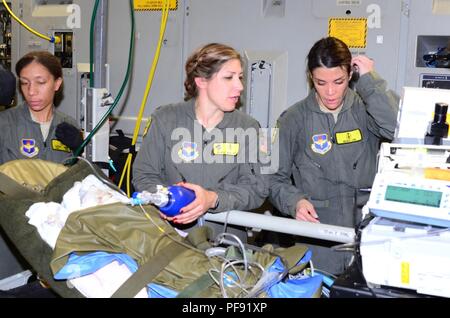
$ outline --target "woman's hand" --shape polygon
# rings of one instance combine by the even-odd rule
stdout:
[[[359,55],[352,58],[352,62],[351,63],[356,66],[360,75],[361,76],[365,74],[374,70],[374,61],[366,56],[364,55]]]
[[[166,216],[166,219],[175,223],[183,224],[187,224],[192,222],[196,220],[204,214],[205,212],[214,207],[217,200],[217,192],[209,191],[198,185],[189,183],[180,183],[176,185],[178,185],[194,191],[196,196],[196,199],[186,206],[181,209],[180,214],[172,218]]]
[[[298,220],[315,223],[320,223],[318,216],[315,210],[313,205],[307,200],[305,199],[301,199],[303,200],[298,201],[296,207],[296,219]]]

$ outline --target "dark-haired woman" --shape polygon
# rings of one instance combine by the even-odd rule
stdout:
[[[67,158],[71,156],[72,149],[81,144],[82,140],[81,132],[76,127],[75,121],[70,117],[56,110],[54,104],[55,95],[61,92],[63,81],[62,67],[58,58],[46,51],[35,51],[25,55],[16,63],[16,72],[19,82],[20,89],[25,100],[23,104],[0,113],[0,126],[2,130],[0,137],[0,164],[11,160],[32,158],[46,160],[61,163]],[[59,133],[58,139],[56,133],[57,129]]]
[[[368,193],[360,190],[372,187],[376,169],[376,157],[379,147],[380,141],[393,139],[398,109],[398,95],[386,89],[386,83],[374,70],[374,61],[363,55],[352,57],[346,44],[337,38],[327,37],[315,42],[308,55],[308,75],[311,86],[311,92],[305,99],[295,104],[280,116],[278,121],[280,153],[280,163],[278,171],[270,177],[270,200],[281,212],[302,221],[353,227],[362,219],[360,209],[368,199]],[[338,256],[333,252],[321,250],[313,255],[318,267],[336,273],[342,272],[348,257]],[[353,90],[348,87],[355,69],[359,74],[359,78]]]

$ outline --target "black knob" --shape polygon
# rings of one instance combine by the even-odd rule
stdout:
[[[448,104],[444,103],[436,103],[435,106],[435,112],[434,119],[434,123],[444,124],[446,122],[446,118],[448,109]]]

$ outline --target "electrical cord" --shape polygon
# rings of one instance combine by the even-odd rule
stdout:
[[[53,36],[49,37],[33,29],[24,22],[14,14],[14,13],[8,5],[6,1],[7,0],[3,0],[3,4],[6,9],[13,18],[21,25],[30,32],[39,37],[48,41],[52,43],[60,43],[61,39],[58,37]]]
[[[216,244],[214,245],[219,245],[225,242],[225,237],[230,237],[235,240],[238,244],[239,248],[240,248],[243,260],[244,268],[244,275],[242,280],[244,280],[245,281],[247,277],[247,273],[248,261],[245,248],[243,243],[242,242],[236,235],[229,233],[223,232],[225,233],[221,233],[215,238]]]
[[[223,232],[226,233],[227,231],[228,222],[229,216],[230,215],[232,211],[230,210],[226,212],[226,214],[224,224]]]
[[[147,82],[146,87],[139,111],[135,128],[133,135],[132,142],[132,148],[136,145],[145,108],[153,81],[156,70],[161,52],[161,48],[164,41],[164,36],[167,24],[170,8],[170,0],[163,0],[162,5],[162,16],[161,21],[159,38],[155,54],[149,74]],[[130,173],[133,155],[130,151],[127,157],[119,182],[119,187],[121,187],[124,179],[125,175],[127,176],[126,183],[127,192],[129,193],[131,186]]]
[[[139,206],[141,209],[146,218],[152,222],[154,226],[155,225],[157,227],[160,232],[165,233],[164,229],[163,229],[155,223],[155,222],[143,207],[142,204],[139,204]]]
[[[247,297],[251,297],[248,289],[250,286],[246,284],[246,280],[241,279],[235,265],[238,265],[244,262],[237,260],[236,261],[224,263],[222,265],[220,275],[220,280],[219,282],[221,291],[224,298],[228,298],[228,294],[225,287],[226,277],[228,278],[227,283],[228,284],[227,288],[233,288],[233,285],[241,289],[245,293]],[[259,263],[253,262],[246,264],[250,269],[254,267],[259,269],[260,273],[265,273],[264,268]],[[232,276],[228,274],[227,269],[228,267],[232,267],[234,271],[238,278],[238,282],[235,281]],[[240,293],[232,297],[240,296],[243,293]],[[241,283],[237,283],[240,281]]]
[[[234,246],[238,246],[243,251],[242,256],[246,255],[245,252],[246,249],[254,251],[267,253],[272,256],[278,257],[283,265],[283,270],[281,273],[277,272],[273,272],[268,276],[264,276],[265,272],[268,274],[260,264],[246,260],[236,260],[231,264],[230,261],[221,256],[218,257],[223,260],[223,262],[220,270],[216,269],[209,271],[211,277],[219,286],[224,297],[228,297],[228,294],[223,283],[225,276],[225,272],[228,267],[231,266],[234,270],[238,279],[235,285],[241,289],[241,295],[243,291],[248,298],[255,297],[275,284],[287,276],[289,271],[288,264],[285,258],[280,255],[269,250],[245,244],[235,235],[228,233],[221,233],[216,238],[212,246],[225,243]],[[249,286],[246,283],[248,276],[248,271],[242,279],[234,265],[243,264],[244,268],[248,270],[255,277],[259,277],[256,283],[250,291],[248,291]],[[236,242],[224,239],[223,236],[228,236],[226,235],[232,236]],[[252,268],[258,268],[262,274],[257,275]],[[220,273],[219,277],[220,281],[219,282],[213,273]]]
[[[363,272],[361,260],[360,245],[361,243],[362,229],[368,225],[372,218],[369,217],[359,223],[356,232],[355,239],[354,260],[356,262],[356,266],[360,276],[361,276],[365,284],[374,298],[378,298],[375,292],[371,286],[369,284],[365,278]]]

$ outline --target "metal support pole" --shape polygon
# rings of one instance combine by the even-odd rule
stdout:
[[[86,133],[90,134],[95,126],[96,126],[108,111],[108,105],[104,104],[104,99],[107,93],[107,69],[106,71],[107,32],[108,0],[100,0],[97,11],[94,27],[94,71],[93,78],[95,87],[87,89],[86,97]],[[107,166],[109,159],[109,133],[110,129],[109,122],[107,119],[103,124],[96,132],[91,141],[86,148],[86,158],[92,161],[103,165],[101,170],[108,176],[108,170]]]
[[[95,31],[94,40],[94,88],[106,88],[106,61],[107,39],[107,20],[108,4],[108,0],[101,0],[99,4],[96,18],[94,27]]]

